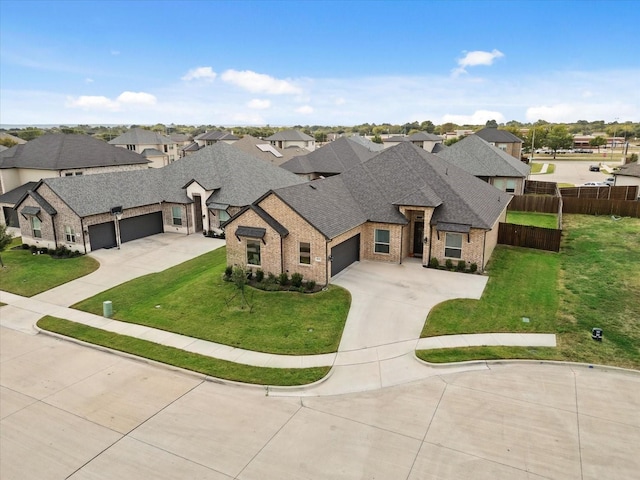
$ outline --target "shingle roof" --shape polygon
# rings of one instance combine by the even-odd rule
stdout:
[[[109,166],[148,164],[148,160],[137,153],[121,148],[113,146],[87,135],[75,134],[47,134],[39,137],[24,144],[15,146],[0,153],[0,168],[17,168],[32,169],[55,170]]]
[[[315,140],[310,136],[303,132],[296,130],[286,130],[278,132],[264,139],[267,141],[310,141]]]
[[[359,143],[352,140],[346,137],[342,137],[337,140],[326,144],[322,147],[312,152],[305,155],[298,156],[282,164],[281,167],[296,174],[305,174],[318,173],[324,175],[334,175],[345,171],[375,156],[376,152],[370,150]]]
[[[21,199],[25,194],[29,190],[33,190],[38,182],[28,182],[10,191],[0,195],[0,204],[11,204],[13,205]]]
[[[183,203],[191,203],[183,187],[194,180],[205,189],[214,191],[206,203],[211,203],[238,206],[248,205],[269,190],[303,182],[300,177],[241,152],[224,143],[217,143],[159,169],[149,169],[127,172],[54,178],[42,180],[81,217],[107,212],[114,206],[122,205],[124,209],[162,202]]]
[[[481,177],[520,177],[524,178],[528,176],[530,172],[530,167],[502,150],[490,144],[477,135],[470,135],[460,140],[437,154],[442,158],[476,176]]]
[[[283,200],[328,238],[333,238],[367,221],[402,224],[406,224],[408,220],[398,211],[398,205],[435,207],[431,222],[435,226],[438,222],[470,225],[475,228],[490,229],[503,211],[511,196],[436,156],[406,141],[386,150],[369,160],[339,175],[301,185],[297,185],[277,190],[273,193]]]
[[[630,163],[622,166],[618,171],[614,172],[614,175],[629,176],[636,177],[640,177],[640,164],[636,161],[637,162]]]
[[[157,156],[166,156],[166,154],[162,152],[155,148],[145,148],[141,153],[144,157]]]
[[[169,137],[156,132],[140,128],[132,128],[109,142],[109,144],[116,145],[159,145],[172,144],[176,143]]]
[[[352,141],[358,143],[365,147],[369,150],[373,152],[379,152],[385,149],[383,144],[373,142],[367,138],[359,135],[354,135],[347,138]]]
[[[478,136],[488,142],[509,143],[523,143],[522,139],[508,131],[499,129],[495,127],[486,127],[473,134]]]
[[[213,140],[217,141],[230,140],[239,140],[240,138],[229,132],[223,131],[209,131],[204,133],[197,136],[196,139],[199,140]]]
[[[245,135],[243,138],[232,144],[233,147],[237,149],[275,165],[280,165],[298,155],[303,155],[309,153],[308,149],[300,148],[294,148],[280,149],[275,146],[272,146],[268,141],[259,139],[249,135]],[[263,150],[266,146],[270,147],[283,156],[278,157],[268,150]]]
[[[408,139],[410,141],[440,141],[444,140],[440,136],[426,132],[420,131],[422,132],[417,132],[409,136]]]

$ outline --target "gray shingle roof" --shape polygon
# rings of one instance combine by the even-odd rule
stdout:
[[[636,177],[640,177],[640,165],[637,161],[622,166],[617,172],[614,172],[614,175],[629,176]]]
[[[436,156],[407,142],[402,141],[399,145],[389,148],[371,159],[339,175],[301,185],[283,188],[274,192],[278,196],[328,238],[333,238],[367,221],[402,224],[406,224],[407,220],[398,210],[397,205],[426,206],[436,208],[431,222],[433,226],[439,222],[468,225],[476,228],[491,229],[511,197],[483,181]]]
[[[305,155],[298,156],[282,164],[281,167],[296,174],[307,174],[316,173],[324,175],[334,175],[345,171],[375,156],[376,152],[370,150],[359,143],[352,140],[346,137],[342,137],[337,140],[326,144],[322,147],[312,152]]]
[[[204,133],[197,136],[196,139],[199,140],[213,140],[217,141],[230,140],[239,140],[240,138],[229,132],[223,131],[209,131]]]
[[[373,142],[367,138],[359,135],[354,135],[347,138],[352,141],[360,144],[369,150],[373,152],[379,152],[385,149],[383,144]]]
[[[530,172],[530,167],[502,150],[490,144],[477,135],[470,135],[460,140],[437,154],[442,158],[476,176],[481,177],[517,177],[526,178]]]
[[[409,136],[408,139],[410,141],[440,141],[444,140],[440,136],[426,132],[417,132]]]
[[[141,154],[145,157],[156,156],[166,156],[166,154],[162,152],[155,148],[147,148],[143,150]]]
[[[137,153],[113,146],[87,135],[75,134],[47,134],[39,137],[24,144],[15,146],[0,153],[0,168],[14,168],[56,170],[110,166],[149,164],[149,161]]]
[[[28,182],[0,196],[0,204],[11,204],[13,205],[21,199],[25,195],[28,190],[33,190],[38,182]]]
[[[315,140],[310,136],[303,132],[296,130],[286,130],[278,132],[264,139],[267,141],[310,141]]]
[[[238,206],[248,205],[269,190],[303,182],[300,177],[241,152],[224,143],[217,143],[162,168],[125,172],[45,179],[43,182],[48,185],[81,217],[107,212],[114,206],[122,205],[124,209],[162,202],[183,203],[190,203],[184,187],[193,180],[206,189],[214,191],[206,202],[211,203]]]
[[[233,147],[237,149],[275,165],[280,165],[298,155],[303,155],[309,153],[308,149],[300,148],[294,148],[280,149],[275,146],[272,146],[268,141],[259,139],[249,135],[245,135],[243,138],[232,144]],[[269,151],[264,151],[259,148],[258,145],[267,145],[282,155],[282,157],[278,157]]]
[[[156,132],[140,128],[132,128],[109,142],[109,144],[116,145],[159,145],[172,144],[176,143],[169,137]]]
[[[488,142],[507,143],[523,143],[522,139],[508,131],[499,129],[495,127],[486,127],[473,134],[476,135]]]

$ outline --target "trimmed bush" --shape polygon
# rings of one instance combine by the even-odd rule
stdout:
[[[289,281],[289,278],[287,273],[285,271],[278,276],[278,283],[283,286],[288,285]]]
[[[38,249],[35,245],[31,245],[29,248],[32,253],[36,253],[38,250]]]
[[[316,282],[312,280],[308,280],[306,283],[306,289],[310,291],[311,291],[315,288],[316,284]]]
[[[471,273],[475,273],[477,271],[478,267],[476,263],[471,263],[470,267],[470,271]]]
[[[24,243],[21,246],[21,248],[24,250],[29,250],[30,248],[30,246],[28,244]]]
[[[439,262],[437,258],[436,257],[432,257],[429,262],[429,267],[437,269],[439,266]]]
[[[303,275],[299,273],[296,272],[291,275],[291,282],[292,286],[296,288],[300,288],[302,285],[303,279]]]
[[[466,261],[462,260],[459,260],[457,264],[456,269],[457,271],[462,272],[466,269]]]
[[[255,281],[259,283],[263,281],[264,277],[264,271],[260,269],[258,269],[255,273]]]
[[[447,270],[452,270],[453,268],[453,263],[451,259],[447,259],[445,262],[445,267],[446,265]]]
[[[233,266],[228,266],[225,268],[223,280],[224,279],[226,281],[230,281],[233,273]]]

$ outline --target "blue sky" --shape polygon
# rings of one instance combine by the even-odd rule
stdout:
[[[639,1],[347,1],[68,1],[0,0],[0,124],[111,124],[316,125],[344,125],[422,121],[484,124],[487,119],[528,121],[573,122],[579,120],[640,121],[640,56],[638,49],[640,10]]]

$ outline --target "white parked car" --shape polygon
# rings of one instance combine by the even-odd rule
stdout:
[[[606,187],[610,186],[609,184],[602,182],[587,182],[582,185],[584,186],[593,186]]]
[[[604,183],[610,186],[614,186],[615,184],[615,178],[613,177],[609,177],[604,180]]]

